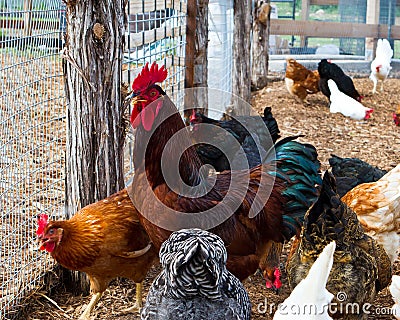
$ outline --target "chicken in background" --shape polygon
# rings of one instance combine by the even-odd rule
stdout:
[[[360,159],[356,158],[342,158],[332,154],[328,160],[330,165],[332,169],[332,174],[335,176],[337,188],[337,192],[340,197],[342,197],[349,191],[358,185],[363,183],[374,182],[378,180],[384,176],[387,172],[386,170],[382,170],[365,162]]]
[[[400,105],[399,105],[396,110],[393,114],[393,119],[396,126],[400,126]]]
[[[322,189],[319,198],[306,214],[303,229],[299,241],[295,242],[296,247],[291,251],[292,255],[288,257],[287,272],[290,286],[294,289],[307,274],[312,265],[325,246],[332,241],[336,241],[336,248],[333,265],[331,270],[326,289],[335,295],[333,302],[338,306],[335,314],[331,314],[332,317],[344,316],[344,319],[364,319],[366,316],[361,308],[352,310],[344,307],[340,309],[341,304],[356,304],[360,306],[373,302],[375,295],[389,284],[391,276],[391,262],[384,249],[371,237],[365,233],[355,213],[344,203],[340,199],[336,192],[335,180],[332,174],[326,170],[324,175]],[[345,301],[342,297],[339,293],[345,293]],[[341,310],[346,314],[340,314]]]
[[[264,260],[260,261],[259,267],[263,274],[266,284],[266,288],[273,290],[277,295],[282,285],[281,278],[282,274],[280,268],[280,258],[283,248],[283,244],[277,242],[271,241],[268,248],[265,250],[269,253],[266,255]]]
[[[378,81],[381,81],[381,91],[383,91],[384,82],[388,76],[391,69],[392,69],[391,64],[391,60],[393,56],[393,51],[388,40],[386,39],[378,39],[375,58],[371,64],[371,71],[370,78],[373,82],[374,86],[372,92],[374,95],[376,92]]]
[[[317,70],[313,71],[308,69],[299,63],[295,59],[289,58],[286,59],[287,67],[286,65],[285,81],[286,87],[290,94],[294,96],[299,99],[303,103],[308,103],[306,99],[308,94],[313,94],[319,92],[319,74]]]
[[[89,277],[92,296],[91,300],[79,319],[84,320],[89,320],[92,311],[111,281],[119,276],[133,280],[136,284],[136,303],[130,308],[123,311],[126,312],[139,310],[142,305],[142,283],[148,271],[157,260],[157,253],[145,231],[139,222],[138,214],[128,195],[127,188],[123,190],[95,203],[89,205],[81,209],[70,220],[48,221],[47,215],[42,214],[38,221],[37,235],[41,244],[39,249],[48,251],[57,262],[67,269],[85,272]]]
[[[393,275],[392,278],[392,282],[389,288],[391,294],[395,304],[393,305],[392,310],[394,317],[398,320],[400,320],[400,276],[398,275]]]
[[[176,107],[157,83],[166,80],[167,70],[154,63],[150,68],[147,63],[132,85],[133,93],[131,123],[135,129],[134,160],[135,174],[133,182],[134,193],[130,194],[140,213],[140,220],[157,250],[173,231],[186,227],[189,219],[191,226],[209,230],[221,237],[227,247],[228,254],[227,269],[242,281],[257,271],[259,264],[268,253],[265,249],[270,241],[283,242],[299,234],[306,210],[318,196],[321,183],[320,166],[315,146],[292,141],[297,137],[283,139],[275,145],[276,157],[268,162],[248,170],[226,171],[211,177],[204,177],[200,171],[203,165],[194,148],[183,148],[191,143],[191,138]],[[172,179],[167,183],[170,173],[176,179],[176,173],[162,169],[162,161],[177,165],[181,181]],[[193,195],[185,196],[186,185],[199,187],[208,191]],[[235,209],[230,206],[231,203],[239,205]],[[265,190],[269,185],[272,189],[270,193]],[[158,202],[148,195],[156,195]],[[174,216],[170,211],[180,213]],[[181,219],[183,213],[188,219]],[[176,137],[173,143],[169,140]],[[231,183],[233,178],[237,183]],[[177,131],[183,134],[176,135]]]
[[[345,74],[341,68],[337,64],[330,62],[326,59],[322,59],[318,64],[318,70],[320,77],[319,84],[319,88],[322,93],[331,101],[331,91],[328,85],[328,80],[333,80],[336,84],[340,91],[346,95],[360,102],[363,97],[357,91],[351,78]]]
[[[334,256],[336,245],[334,241],[331,241],[323,250],[310,268],[306,277],[299,282],[293,290],[288,298],[282,303],[282,307],[277,310],[274,316],[273,320],[289,319],[312,320],[328,320],[333,319],[329,316],[327,307],[334,297],[326,288],[327,281],[333,264]],[[300,310],[305,312],[297,312]]]
[[[276,140],[280,138],[280,131],[276,120],[273,116],[270,107],[266,107],[261,118],[264,125],[260,122],[252,120],[256,117],[250,116],[234,116],[234,119],[221,121],[209,118],[203,114],[199,113],[194,110],[190,120],[192,128],[191,137],[194,142],[201,141],[203,139],[208,140],[211,136],[214,142],[219,148],[210,144],[201,143],[196,145],[196,150],[203,164],[210,164],[219,172],[230,169],[229,161],[227,157],[227,151],[231,152],[232,160],[238,149],[234,148],[234,139],[236,139],[242,147],[250,133],[247,129],[250,128],[255,132],[251,132],[259,138],[259,145],[268,150]],[[221,130],[201,126],[200,124],[211,124],[222,129],[231,135],[229,136],[221,133]],[[221,149],[221,147],[225,150],[225,154]],[[248,139],[247,144],[251,143]]]
[[[141,313],[141,319],[145,320],[172,319],[193,320],[214,319],[218,320],[233,319],[245,320],[250,319],[251,311],[251,305],[249,297],[242,283],[226,269],[227,254],[224,242],[216,235],[200,229],[183,229],[173,233],[162,245],[159,253],[162,270],[153,282],[150,289],[144,306]]]
[[[342,197],[342,201],[348,205],[356,214],[366,233],[376,240],[385,250],[389,257],[392,263],[397,259],[400,246],[400,165],[398,165],[382,177],[382,178],[375,182],[361,184],[349,191],[346,195]]]
[[[366,120],[370,118],[373,109],[365,107],[359,102],[345,94],[339,90],[337,84],[332,79],[328,79],[328,86],[330,90],[330,113],[340,113],[347,117],[349,117],[355,120]]]

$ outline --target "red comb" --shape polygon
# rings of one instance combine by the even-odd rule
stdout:
[[[139,74],[134,80],[132,84],[132,90],[135,92],[139,92],[154,84],[159,82],[163,82],[166,78],[168,74],[167,70],[166,70],[164,65],[159,68],[156,62],[153,62],[149,70],[148,63],[144,66],[142,70]]]
[[[40,214],[38,221],[38,228],[36,232],[36,236],[37,234],[38,236],[43,234],[44,230],[48,223],[48,215],[46,214]]]
[[[193,109],[192,114],[190,118],[190,121],[195,121],[197,118],[196,111],[197,110]]]

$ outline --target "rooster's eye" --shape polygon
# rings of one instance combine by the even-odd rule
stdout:
[[[54,229],[50,229],[49,232],[50,235],[54,234]]]
[[[151,91],[149,95],[152,97],[156,96],[157,92],[158,91],[152,90],[154,91]]]

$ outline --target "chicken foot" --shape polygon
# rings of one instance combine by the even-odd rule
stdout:
[[[82,314],[79,318],[79,320],[90,320],[90,315],[94,308],[97,303],[101,297],[102,296],[102,292],[94,293],[88,305]]]
[[[128,313],[138,311],[142,308],[142,292],[143,284],[141,281],[140,283],[136,283],[136,300],[133,306],[130,307],[123,310],[122,312],[124,313]]]

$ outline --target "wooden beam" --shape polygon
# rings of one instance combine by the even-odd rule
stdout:
[[[311,0],[310,3],[312,5],[338,5],[339,0]]]
[[[294,35],[311,37],[332,38],[341,38],[345,37],[356,38],[388,38],[388,25],[353,23],[332,22],[310,21],[300,21],[271,19],[271,29],[270,33],[273,35]],[[400,26],[392,26],[391,33],[391,39],[395,40],[400,39]]]
[[[23,5],[24,15],[24,35],[27,36],[31,36],[32,34],[32,15],[33,1],[31,0],[25,0]]]
[[[185,75],[184,88],[193,88],[194,84],[194,60],[195,56],[196,24],[197,0],[188,0],[187,7],[186,33],[185,63],[186,67],[185,71]],[[185,109],[194,108],[194,99],[192,94],[187,94],[189,90],[186,90],[184,106],[185,104]]]
[[[301,19],[301,20],[306,21],[310,20],[309,19],[310,4],[310,0],[302,0]],[[305,36],[301,37],[300,45],[301,47],[305,47],[307,44],[307,37],[303,37]]]
[[[378,24],[379,22],[380,10],[380,0],[367,0],[367,4],[366,23],[369,24]],[[367,60],[372,60],[373,58],[373,53],[376,51],[377,41],[376,39],[368,37],[367,39],[366,37],[366,42],[365,47],[366,51],[365,53]]]

